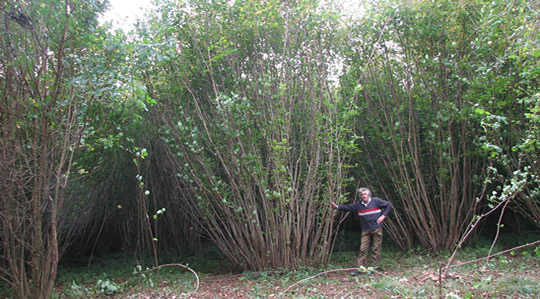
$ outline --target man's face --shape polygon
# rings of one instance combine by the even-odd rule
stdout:
[[[366,203],[369,201],[369,192],[367,191],[362,191],[361,193],[360,191],[360,195],[361,197],[363,202]]]

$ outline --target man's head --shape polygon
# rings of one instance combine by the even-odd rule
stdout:
[[[358,189],[358,192],[361,197],[363,202],[365,203],[369,202],[369,201],[371,197],[371,190],[367,188],[363,187]]]

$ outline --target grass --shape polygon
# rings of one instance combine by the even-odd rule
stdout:
[[[124,255],[119,254],[102,257],[94,257],[92,264],[88,267],[88,261],[84,259],[67,259],[60,264],[57,282],[57,290],[54,297],[59,298],[92,298],[118,296],[137,292],[143,289],[152,289],[159,288],[163,291],[170,292],[181,290],[188,292],[194,290],[196,286],[194,275],[181,267],[165,267],[159,271],[151,270],[154,266],[153,259],[138,261]],[[179,258],[171,256],[163,256],[159,258],[161,264],[178,263],[196,269],[197,274],[202,277],[234,272],[234,267],[228,262],[223,257],[214,247],[207,246],[197,255]]]
[[[385,258],[386,272],[382,275],[375,275],[353,278],[346,272],[324,275],[302,282],[287,292],[286,297],[305,298],[319,298],[338,297],[349,298],[366,296],[372,298],[369,294],[378,294],[382,297],[415,298],[432,298],[440,293],[447,297],[459,298],[502,297],[536,298],[540,293],[540,283],[537,277],[539,266],[539,258],[532,255],[520,255],[516,257],[496,259],[487,264],[469,265],[453,272],[457,273],[455,277],[447,280],[441,285],[436,281],[426,278],[426,273],[437,273],[439,264],[445,260],[441,256],[433,255],[429,256],[425,255],[412,257],[406,253],[393,253],[395,259]],[[155,273],[142,277],[135,274],[125,275],[126,271],[120,268],[116,271],[109,269],[108,275],[87,276],[83,279],[73,281],[69,288],[60,288],[57,294],[59,298],[77,298],[82,296],[87,298],[109,296],[127,297],[134,294],[159,291],[159,297],[163,298],[193,291],[193,275],[177,269],[161,272],[163,278],[168,284],[161,284]],[[302,268],[294,270],[273,270],[257,272],[246,272],[236,275],[215,275],[211,273],[201,273],[201,281],[213,286],[205,290],[201,289],[201,297],[213,293],[217,298],[226,297],[274,298],[290,286],[304,279],[314,276],[328,269]],[[356,260],[356,252],[342,252],[333,257],[330,268],[343,267],[342,265]],[[336,289],[343,288],[344,292],[337,294]],[[116,277],[110,273],[117,273]],[[519,272],[514,271],[515,266]]]
[[[441,295],[446,298],[537,298],[540,294],[540,281],[537,276],[540,271],[540,247],[530,247],[493,258],[489,260],[451,268],[451,277],[441,282],[437,281],[439,270],[451,255],[451,251],[431,252],[419,247],[408,251],[401,251],[389,244],[384,244],[381,261],[383,273],[353,277],[345,270],[319,275],[323,271],[353,268],[357,258],[357,249],[345,246],[333,253],[330,264],[325,268],[302,267],[295,269],[273,269],[255,272],[251,271],[239,272],[212,247],[204,247],[198,255],[179,258],[172,256],[160,256],[160,263],[180,263],[194,269],[201,280],[200,289],[189,297],[196,298],[222,298],[226,297],[259,298],[293,297],[298,298],[372,298],[376,296],[382,298],[432,298]],[[153,266],[151,261],[138,262],[123,255],[113,255],[105,257],[95,257],[90,267],[85,259],[64,260],[60,266],[54,298],[183,298],[196,289],[195,276],[181,267],[168,267],[161,269],[159,274],[155,271],[144,271]],[[478,259],[486,256],[491,245],[490,241],[478,241],[475,245],[462,248],[456,258],[456,264]],[[505,250],[521,244],[511,238],[502,240],[493,252]]]

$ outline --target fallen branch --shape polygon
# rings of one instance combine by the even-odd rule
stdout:
[[[286,289],[282,292],[281,292],[279,297],[277,298],[281,298],[287,291],[291,289],[295,286],[305,281],[310,280],[322,275],[335,272],[348,271],[358,270],[358,268],[347,268],[345,269],[338,269],[330,270],[319,273],[315,275],[301,280],[293,284]]]
[[[467,262],[462,263],[454,265],[447,265],[446,268],[452,268],[475,263],[488,259],[519,249],[538,244],[540,244],[540,240],[527,244],[519,246],[485,257]],[[281,298],[285,294],[291,289],[301,283],[315,278],[325,274],[336,272],[348,271],[359,270],[356,268],[348,268],[344,269],[335,269],[322,272],[307,278],[301,280],[291,285],[281,292],[278,298]],[[440,283],[446,278],[460,278],[461,275],[450,273],[450,274],[442,272],[442,268],[440,268],[438,277],[425,271],[424,272],[425,277],[420,280],[421,283],[428,279],[431,279]],[[393,279],[393,278],[383,274],[382,272],[374,271],[383,275]],[[403,281],[398,281],[399,283],[403,283]]]
[[[435,282],[440,282],[447,279],[447,278],[451,278],[456,279],[461,278],[461,275],[459,274],[450,273],[446,274],[442,273],[441,269],[443,268],[439,269],[438,273],[432,272],[428,270],[423,271],[423,272],[420,279],[419,277],[419,283],[423,283],[427,280],[431,280]]]
[[[463,276],[461,274],[451,273],[446,272],[446,273],[442,272],[440,267],[438,275],[431,273],[427,270],[422,273],[422,278],[420,278],[419,282],[422,283],[429,279],[439,283],[439,287],[442,288],[442,282],[448,278],[452,278],[457,279],[461,278]],[[538,244],[540,244],[540,240],[527,244],[519,246],[491,255],[481,258],[466,262],[447,266],[448,268],[452,268],[475,263],[485,260],[488,260],[494,257],[519,249]]]
[[[160,265],[156,267],[149,269],[143,272],[147,272],[160,269],[160,268],[167,267],[176,266],[181,267],[186,269],[195,275],[197,284],[196,283],[196,288],[193,292],[187,293],[189,294],[197,292],[200,284],[199,282],[200,282],[199,278],[195,271],[188,267],[184,265],[180,264],[163,264],[165,265]]]
[[[282,291],[278,297],[279,298],[280,298],[287,292],[295,286],[301,283],[315,278],[325,274],[336,272],[351,271],[358,270],[358,268],[347,268],[343,269],[335,269],[322,272],[310,277],[301,280],[293,284],[283,291]],[[370,270],[380,275],[385,276],[389,278],[402,284],[404,283],[403,281],[399,281],[383,273],[376,270]]]
[[[474,263],[495,257],[512,251],[530,246],[538,244],[540,244],[540,240],[537,240],[537,241],[527,244],[519,246],[491,255],[481,258],[467,262],[454,265],[450,265],[447,267],[451,268],[465,265]]]

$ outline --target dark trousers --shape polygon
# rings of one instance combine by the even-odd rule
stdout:
[[[383,234],[382,226],[375,230],[366,232],[362,232],[360,252],[357,263],[358,267],[369,266],[365,264],[368,256],[368,252],[371,247],[372,260],[372,264],[371,266],[375,267],[379,267],[379,262],[382,242]]]

